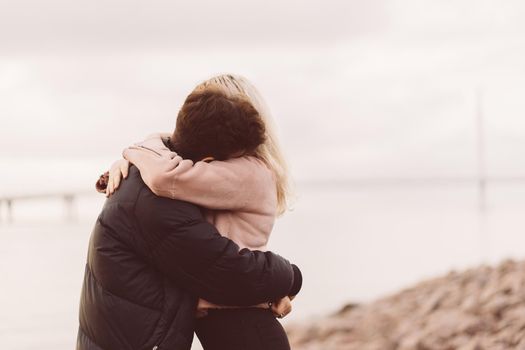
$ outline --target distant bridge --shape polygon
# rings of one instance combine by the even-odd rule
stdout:
[[[13,222],[13,205],[15,202],[45,199],[62,199],[64,203],[65,213],[65,219],[72,222],[77,220],[77,215],[75,209],[75,203],[78,197],[84,195],[93,194],[93,192],[77,192],[72,191],[68,192],[42,193],[32,194],[10,195],[0,195],[0,222],[6,221],[9,223]],[[3,213],[5,210],[5,220]]]
[[[493,184],[502,183],[522,185],[525,184],[525,175],[517,175],[519,176],[478,178],[472,177],[451,177],[387,178],[347,178],[343,179],[339,178],[316,180],[305,180],[298,182],[304,186],[313,187],[336,187],[342,189],[377,187],[376,188],[407,186],[405,187],[429,186],[448,186],[472,184],[478,186],[480,210],[483,212],[486,205],[485,191],[487,186]],[[97,195],[95,191],[92,191],[71,191],[13,195],[5,194],[0,194],[0,223],[4,222],[13,223],[13,208],[15,202],[45,199],[57,200],[62,200],[64,204],[64,218],[68,221],[77,221],[77,216],[75,203],[80,196]]]

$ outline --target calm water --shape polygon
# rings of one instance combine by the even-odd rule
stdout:
[[[487,213],[483,218],[479,215],[476,189],[475,185],[360,186],[322,184],[300,187],[295,210],[278,221],[269,247],[294,261],[302,268],[305,278],[304,289],[296,301],[294,313],[284,322],[302,320],[334,311],[346,302],[370,300],[427,277],[446,272],[452,268],[459,269],[483,262],[495,262],[508,257],[525,258],[525,215],[525,185],[494,185],[489,188]],[[38,201],[23,203],[15,207],[15,224],[0,224],[0,270],[2,278],[0,292],[0,348],[19,349],[70,349],[74,347],[77,325],[77,309],[88,240],[92,224],[103,202],[101,197],[87,196],[77,202],[78,223],[69,224],[62,222],[63,206],[59,201]]]

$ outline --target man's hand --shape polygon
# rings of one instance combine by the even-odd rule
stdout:
[[[291,298],[289,297],[284,297],[271,305],[271,309],[274,315],[279,318],[283,318],[289,314],[292,310]]]

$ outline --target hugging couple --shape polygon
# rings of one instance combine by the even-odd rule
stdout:
[[[195,331],[205,350],[285,350],[291,347],[279,320],[291,311],[291,301],[301,289],[302,279],[300,270],[285,259],[265,250],[276,217],[287,210],[288,174],[267,107],[254,86],[242,76],[220,75],[199,84],[186,99],[178,114],[175,131],[171,134],[155,134],[124,150],[123,155],[97,182],[97,189],[108,196],[91,234],[81,296],[77,350],[189,350]]]

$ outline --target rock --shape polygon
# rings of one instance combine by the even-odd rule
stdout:
[[[517,262],[509,260],[495,267],[483,266],[461,272],[454,271],[444,276],[421,282],[396,294],[368,304],[349,303],[334,315],[303,324],[291,324],[287,328],[292,348],[296,350],[470,350],[525,349],[525,262]]]

